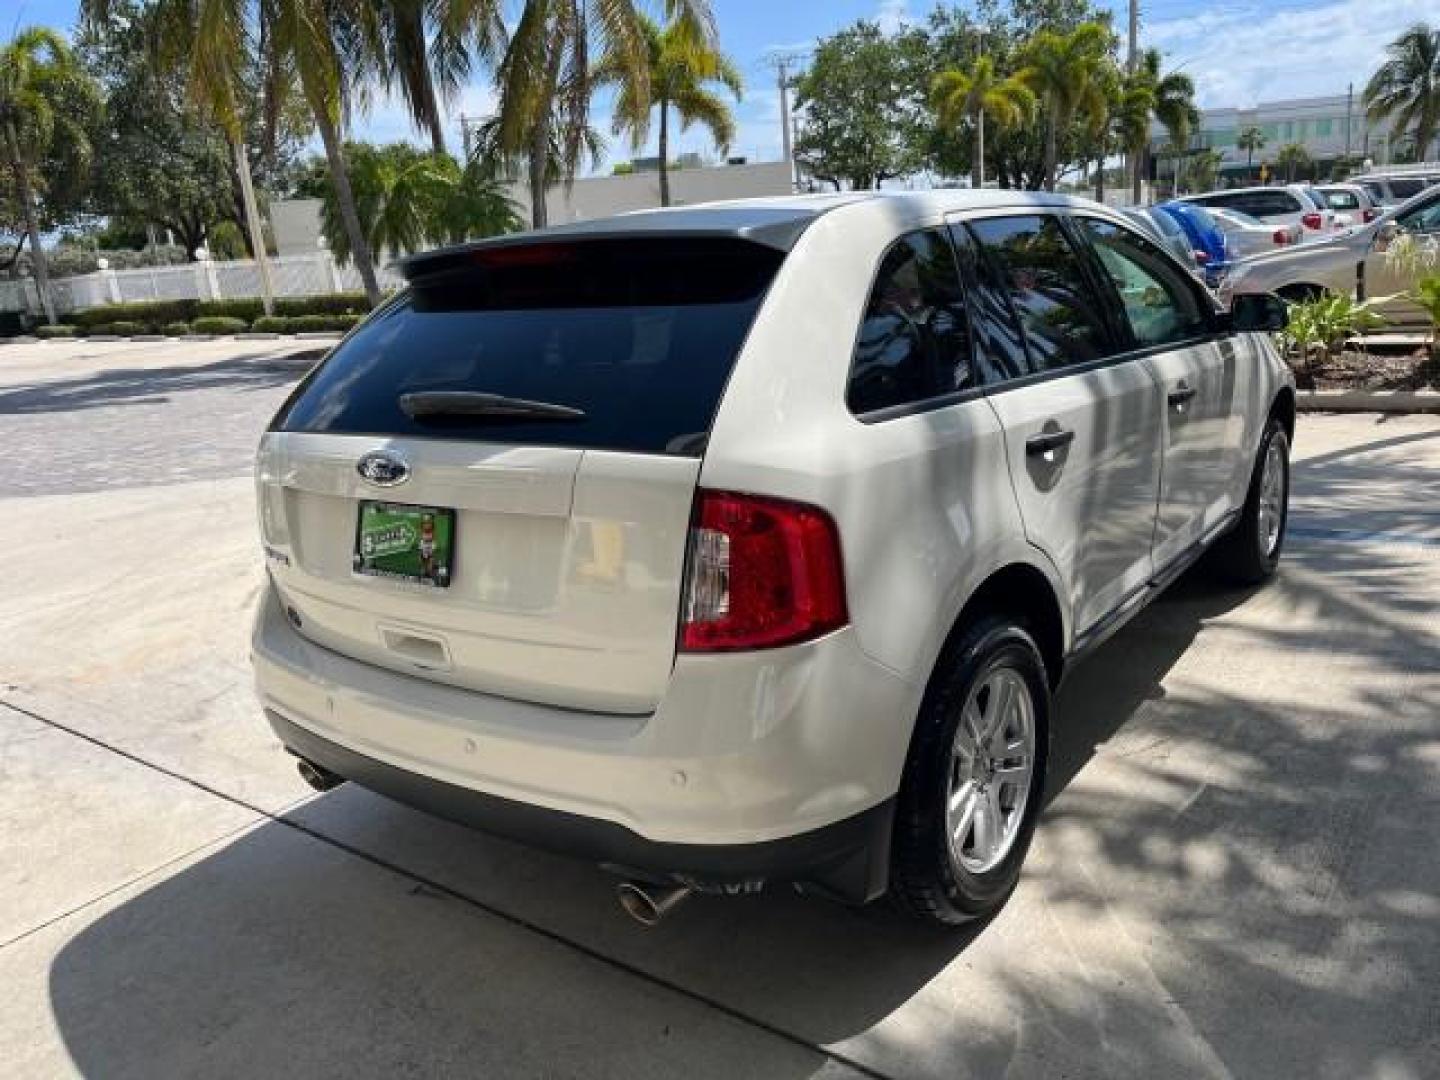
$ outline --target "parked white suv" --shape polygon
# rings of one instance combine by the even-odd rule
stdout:
[[[621,890],[631,912],[651,921],[689,889],[742,893],[780,882],[862,903],[890,891],[915,913],[947,924],[996,910],[1015,883],[1041,804],[1051,730],[1051,693],[1070,663],[1122,625],[1209,547],[1230,576],[1254,584],[1274,571],[1285,530],[1294,385],[1262,330],[1284,323],[1279,300],[1251,296],[1225,314],[1185,268],[1111,210],[1063,197],[984,191],[789,198],[640,213],[420,255],[403,266],[410,286],[370,317],[307,376],[277,415],[258,452],[258,500],[269,579],[252,639],[259,694],[273,727],[320,789],[347,778],[422,808],[542,846],[578,853],[631,880]]]
[[[1310,185],[1289,184],[1282,187],[1254,187],[1233,189],[1183,197],[1178,201],[1193,202],[1207,207],[1237,210],[1273,226],[1301,226],[1303,239],[1310,240],[1331,234],[1337,229],[1336,215]]]

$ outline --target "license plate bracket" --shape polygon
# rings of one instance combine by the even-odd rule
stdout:
[[[454,509],[362,499],[358,507],[352,567],[357,574],[422,585],[433,588],[447,588],[452,581],[456,515]]]

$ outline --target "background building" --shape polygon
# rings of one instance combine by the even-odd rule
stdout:
[[[1368,158],[1376,166],[1393,163],[1395,149],[1390,142],[1388,125],[1369,124],[1359,92],[1332,96],[1263,102],[1249,108],[1220,108],[1204,110],[1189,151],[1213,150],[1220,154],[1219,183],[1231,185],[1254,181],[1253,170],[1247,174],[1247,151],[1237,144],[1242,132],[1253,126],[1261,130],[1266,143],[1253,154],[1254,166],[1271,165],[1271,182],[1279,180],[1272,170],[1282,148],[1293,143],[1303,147],[1310,163],[1297,171],[1297,178],[1322,179],[1333,177],[1339,165],[1348,171]],[[1162,158],[1168,140],[1162,127],[1152,128],[1152,150]]]

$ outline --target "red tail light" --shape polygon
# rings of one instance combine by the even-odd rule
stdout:
[[[1365,208],[1362,213],[1362,219],[1364,224],[1368,224],[1380,216],[1381,212],[1378,208]]]
[[[683,651],[728,651],[777,647],[815,638],[848,622],[839,538],[835,524],[826,512],[808,505],[737,493],[701,491],[689,541],[687,578],[680,642]]]
[[[1282,228],[1275,231],[1272,238],[1275,245],[1285,245],[1291,242],[1291,237],[1288,230]]]
[[[1310,212],[1302,215],[1302,223],[1305,228],[1316,231],[1321,230],[1323,223],[1323,219],[1321,214],[1316,212]]]
[[[1208,253],[1199,249],[1194,249],[1193,253],[1196,263],[1203,266],[1208,263],[1209,259]]]

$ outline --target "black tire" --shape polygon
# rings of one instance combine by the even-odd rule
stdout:
[[[898,800],[890,880],[891,901],[905,914],[937,924],[954,925],[993,914],[1004,904],[1017,882],[1042,804],[1049,744],[1050,694],[1043,659],[1031,635],[1011,617],[985,616],[966,628],[947,646],[930,681],[911,742]],[[953,857],[947,833],[947,804],[956,736],[963,709],[973,693],[1002,666],[1017,673],[1028,689],[1033,713],[1034,759],[1025,803],[1007,854],[994,867],[976,874]]]
[[[1288,503],[1290,491],[1289,440],[1284,427],[1278,419],[1272,417],[1267,424],[1255,461],[1246,500],[1239,519],[1233,529],[1217,543],[1211,558],[1211,567],[1218,576],[1235,585],[1254,586],[1264,582],[1274,574],[1282,553],[1288,520]],[[1262,538],[1262,487],[1266,462],[1272,446],[1278,446],[1282,466],[1283,492],[1277,533],[1272,544]]]

